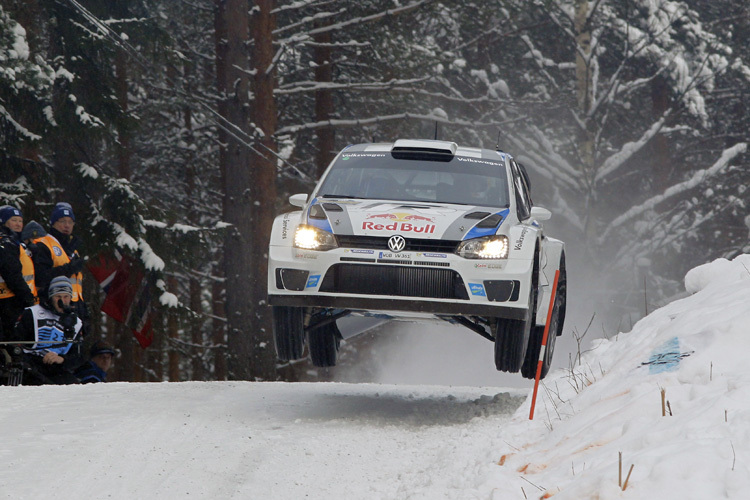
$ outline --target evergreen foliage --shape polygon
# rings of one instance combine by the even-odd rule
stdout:
[[[217,1],[0,0],[0,201],[24,208],[26,219],[44,222],[55,201],[71,201],[78,216],[77,229],[89,257],[116,250],[139,258],[145,267],[158,275],[157,343],[144,354],[131,349],[119,365],[121,379],[170,380],[225,378],[226,353],[225,313],[221,262],[227,233],[224,174],[227,148],[233,144],[247,152],[251,178],[257,179],[268,160],[276,165],[275,212],[285,211],[287,195],[309,190],[333,154],[349,143],[435,136],[465,144],[505,149],[519,157],[531,172],[535,202],[563,216],[550,222],[570,244],[571,269],[585,260],[592,276],[620,294],[600,296],[617,301],[621,312],[637,309],[632,300],[646,275],[663,299],[676,291],[685,270],[710,259],[747,251],[748,157],[746,152],[750,58],[748,7],[744,1],[611,0],[493,0],[478,2],[451,0],[278,0],[272,11],[274,62],[262,68],[250,35],[247,50],[249,118],[242,129],[227,121],[226,100],[236,82],[227,82],[226,96],[217,82],[217,54],[225,41],[216,38]],[[128,331],[116,334],[98,317],[98,331],[120,344],[131,343]],[[257,95],[262,74],[275,78],[273,96]],[[255,2],[247,1],[252,23],[259,22]],[[276,109],[262,122],[253,110]],[[265,270],[258,262],[254,279],[265,280]],[[251,311],[260,319],[265,305],[256,303]],[[268,378],[298,376],[282,369]],[[258,131],[270,122],[276,127],[269,135]],[[102,297],[92,288],[92,309]],[[251,244],[265,245],[256,234]]]

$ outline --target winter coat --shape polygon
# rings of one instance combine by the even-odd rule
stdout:
[[[7,338],[11,335],[16,321],[24,308],[34,305],[35,299],[31,289],[24,278],[23,267],[19,257],[21,249],[18,242],[13,237],[14,233],[2,225],[0,232],[0,276],[3,282],[0,287],[13,293],[12,296],[0,299],[0,321],[2,328],[0,335]]]
[[[24,361],[32,368],[28,375],[24,377],[24,384],[63,384],[78,383],[78,379],[72,375],[81,363],[82,359],[79,342],[66,342],[64,328],[60,321],[61,315],[44,299],[40,304],[25,309],[15,327],[11,341],[38,342],[37,344],[22,344]],[[47,352],[55,352],[65,360],[62,364],[43,364],[42,359]],[[71,340],[79,341],[81,337],[82,321],[77,317]]]
[[[106,382],[106,372],[93,362],[90,360],[76,370],[75,375],[80,381],[83,384],[89,383]]]
[[[88,324],[89,314],[82,295],[82,275],[81,271],[84,263],[77,250],[81,240],[73,235],[64,235],[54,228],[50,228],[49,233],[45,236],[34,240],[33,256],[36,275],[36,285],[40,294],[46,293],[46,289],[53,278],[60,276],[70,277],[74,292],[73,300],[77,315]]]

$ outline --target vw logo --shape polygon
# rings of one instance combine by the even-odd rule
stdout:
[[[405,248],[406,242],[404,237],[400,235],[394,235],[388,239],[388,246],[391,251],[395,253],[401,252]]]

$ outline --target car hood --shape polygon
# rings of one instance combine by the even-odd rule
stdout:
[[[509,212],[507,208],[435,203],[411,203],[398,201],[376,200],[328,200],[314,199],[306,213],[307,223],[338,235],[381,236],[389,236],[399,234],[407,238],[460,240],[496,234]]]

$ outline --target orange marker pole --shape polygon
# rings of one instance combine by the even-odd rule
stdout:
[[[535,382],[532,398],[529,420],[533,420],[536,400],[540,380],[544,357],[546,353],[546,348],[548,340],[549,330],[554,306],[560,270],[558,269],[555,274],[548,312],[540,350],[536,373]]]

